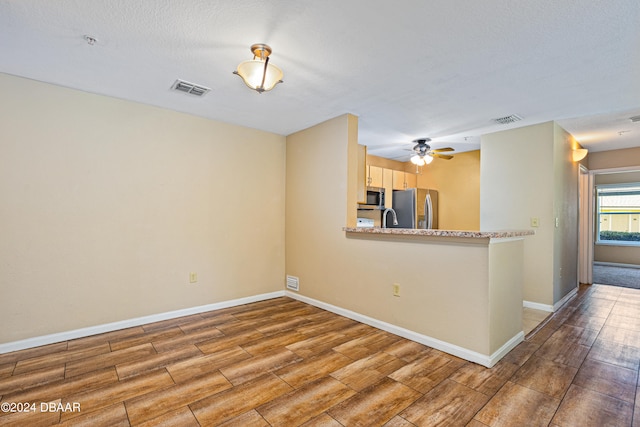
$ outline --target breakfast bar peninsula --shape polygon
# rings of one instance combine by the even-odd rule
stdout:
[[[534,234],[531,230],[515,231],[472,231],[374,228],[359,228],[345,227],[346,238],[356,240],[378,241],[381,251],[390,250],[397,251],[402,245],[421,255],[422,260],[404,268],[411,281],[405,284],[397,283],[388,291],[396,296],[389,304],[391,311],[396,302],[403,300],[404,313],[396,313],[409,321],[406,328],[389,328],[394,332],[443,351],[486,366],[491,367],[510,350],[523,340],[522,319],[523,246],[525,237]],[[411,312],[419,313],[420,322],[411,322]]]

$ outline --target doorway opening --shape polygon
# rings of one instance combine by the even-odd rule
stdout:
[[[625,287],[629,288],[640,289],[640,268],[626,267],[611,265],[605,265],[596,263],[593,267],[593,283]]]
[[[584,248],[580,241],[580,250],[591,248],[593,256],[590,263],[591,281],[586,283],[602,284],[640,289],[640,170],[636,167],[592,171],[588,174],[591,178],[588,187],[590,206],[580,205],[580,218],[583,218],[583,208],[588,209],[590,226],[585,230],[590,241]],[[581,169],[580,182],[580,193],[583,194],[583,178]],[[582,259],[580,258],[579,268],[581,276],[583,270]],[[580,235],[582,238],[583,230],[580,225]]]

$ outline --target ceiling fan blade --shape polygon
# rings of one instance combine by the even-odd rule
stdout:
[[[436,152],[447,152],[454,151],[454,149],[450,147],[446,147],[444,148],[434,149],[431,151]]]
[[[442,159],[449,160],[453,158],[453,156],[451,155],[441,154],[433,152],[428,154],[432,155],[430,156],[437,157]]]

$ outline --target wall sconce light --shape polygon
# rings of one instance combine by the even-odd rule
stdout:
[[[582,148],[580,149],[574,149],[572,153],[572,158],[574,162],[578,162],[585,158],[586,157],[588,153],[588,149]]]
[[[283,83],[283,72],[276,66],[269,62],[269,56],[273,51],[267,44],[255,44],[251,46],[251,50],[254,55],[254,59],[245,61],[239,64],[234,74],[240,76],[246,85],[250,88],[260,93],[273,89],[277,83]]]

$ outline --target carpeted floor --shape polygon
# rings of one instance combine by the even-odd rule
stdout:
[[[631,268],[600,265],[593,265],[593,284],[603,284],[627,287],[631,288],[640,289],[640,268]]]

